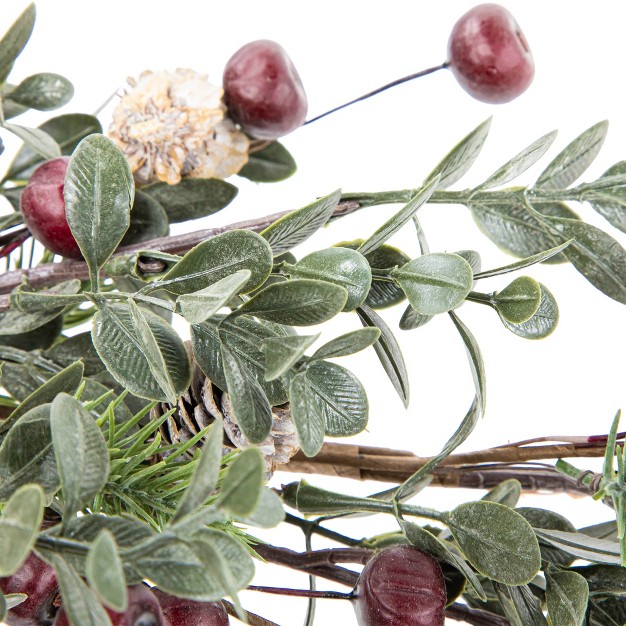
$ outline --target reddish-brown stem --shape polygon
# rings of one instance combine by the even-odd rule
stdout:
[[[347,593],[334,591],[323,591],[303,589],[297,589],[249,585],[246,590],[279,595],[292,596],[307,598],[324,599],[333,599],[352,600],[353,596],[351,593]]]

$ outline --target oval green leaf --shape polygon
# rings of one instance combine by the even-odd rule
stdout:
[[[122,304],[103,304],[93,318],[92,338],[94,346],[105,365],[114,378],[136,396],[153,400],[168,401],[167,396],[154,376],[132,320],[129,307]],[[190,381],[191,372],[190,359],[184,344],[176,332],[163,319],[146,309],[142,313],[166,365],[168,375],[175,393],[179,394],[186,390]]]
[[[263,183],[278,182],[287,179],[295,173],[297,168],[296,163],[293,157],[283,145],[278,142],[274,141],[262,149],[249,154],[248,163],[237,174],[254,182],[259,182]]]
[[[589,587],[584,577],[575,572],[554,570],[546,572],[546,600],[548,608],[548,614],[551,624],[562,626],[580,626],[584,623],[589,595]]]
[[[403,289],[411,305],[419,313],[426,315],[434,315],[448,311],[461,304],[471,289],[473,277],[472,270],[468,262],[458,255],[446,253],[434,253],[419,257],[403,266],[392,271],[391,275]]]
[[[282,376],[304,355],[306,351],[319,337],[319,333],[312,336],[295,335],[286,337],[274,337],[265,339],[260,347],[265,356],[266,369],[265,376],[266,381],[272,381]]]
[[[556,327],[559,317],[558,305],[552,294],[544,285],[540,284],[541,291],[539,308],[532,317],[526,321],[519,324],[513,324],[501,318],[504,325],[508,330],[521,337],[527,339],[541,339],[551,334]]]
[[[34,3],[30,3],[15,21],[4,35],[0,41],[0,82],[4,82],[12,67],[14,62],[19,56],[29,39],[33,30],[35,22],[36,12]]]
[[[321,346],[312,356],[310,360],[336,358],[353,354],[363,350],[372,345],[379,340],[381,333],[380,329],[376,327],[368,327],[349,332],[334,339]]]
[[[114,537],[108,530],[102,530],[91,546],[87,555],[85,566],[87,580],[90,586],[107,606],[117,612],[122,612],[126,610],[128,598],[125,577],[122,563]]]
[[[498,582],[508,585],[522,585],[531,581],[540,569],[541,557],[538,543],[532,528],[522,516],[504,505],[486,501],[463,503],[449,514],[448,523],[454,537],[470,562],[480,573]]]
[[[130,217],[130,224],[121,241],[120,246],[125,246],[151,240],[168,235],[169,231],[169,220],[163,208],[157,200],[142,191],[136,191]]]
[[[234,515],[245,516],[253,513],[259,500],[265,477],[265,466],[264,457],[258,449],[251,447],[240,452],[233,463],[229,466],[220,486],[220,494],[216,504],[220,508],[225,509]]]
[[[64,77],[53,73],[37,73],[23,80],[5,97],[20,105],[40,111],[50,111],[65,105],[70,101],[74,93],[74,89],[72,83]]]
[[[512,282],[503,290],[492,295],[492,301],[499,315],[507,322],[514,324],[520,324],[529,320],[533,317],[539,308],[541,300],[541,285],[534,279],[527,276],[523,276],[517,278]]]

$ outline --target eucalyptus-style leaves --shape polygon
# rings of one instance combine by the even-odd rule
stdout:
[[[297,361],[303,357],[305,352],[319,337],[319,334],[309,336],[303,335],[295,335],[284,337],[270,337],[264,340],[260,347],[265,356],[265,377],[266,381],[272,381],[286,374],[289,370]]]
[[[97,290],[96,277],[99,270],[118,246],[128,228],[130,221],[130,210],[133,203],[134,191],[134,181],[128,164],[123,154],[111,140],[101,134],[92,134],[83,139],[74,151],[69,163],[65,179],[64,192],[67,220],[73,235],[90,270],[93,290]]]
[[[87,505],[103,487],[109,475],[109,455],[107,445],[103,435],[92,416],[79,401],[66,393],[59,393],[51,404],[50,415],[50,427],[60,482],[63,491],[65,519],[69,519]]]
[[[335,211],[341,197],[341,190],[336,191],[315,201],[280,218],[260,233],[269,243],[275,257],[285,253],[305,241],[327,222]]]
[[[135,395],[144,398],[165,401],[169,400],[172,392],[176,395],[182,393],[189,385],[191,370],[189,356],[183,342],[174,330],[163,319],[147,310],[141,310],[141,318],[132,316],[130,306],[123,304],[106,304],[101,305],[94,317],[92,333],[93,343],[100,357],[113,377]],[[154,373],[161,359],[166,368],[157,378]],[[137,329],[137,321],[146,333],[142,340]],[[149,355],[144,351],[151,346]],[[162,388],[162,384],[169,387],[166,391]],[[171,387],[166,381],[166,377],[171,383]],[[146,326],[151,334],[147,335]]]
[[[26,8],[11,26],[0,41],[0,82],[4,82],[11,69],[14,62],[22,51],[29,39],[33,29],[35,21],[36,12],[34,3],[30,3]]]
[[[28,77],[22,81],[5,97],[20,105],[41,111],[50,111],[67,104],[72,98],[74,90],[70,81],[64,77],[53,73],[39,73]]]
[[[39,528],[43,517],[44,501],[44,493],[40,486],[33,484],[26,484],[15,491],[3,508],[0,520],[0,576],[10,576],[21,566],[28,556],[39,533]]]
[[[559,571],[555,569],[546,571],[546,600],[551,623],[566,626],[581,626],[584,622],[589,595],[589,588],[586,579],[576,572],[568,571]]]
[[[283,521],[285,517],[285,512],[280,499],[276,492],[267,487],[263,487],[260,492],[260,496],[255,509],[250,514],[243,516],[234,516],[238,521],[244,524],[250,525],[262,528],[273,528]]]
[[[219,497],[216,501],[216,505],[236,516],[245,516],[253,513],[259,500],[264,481],[265,467],[263,456],[257,448],[250,447],[242,451],[228,468],[221,485]]]
[[[601,121],[585,131],[564,148],[550,163],[539,176],[535,186],[539,188],[550,189],[565,189],[582,175],[598,154],[604,142],[608,129],[608,121]]]
[[[391,275],[403,289],[412,307],[419,313],[423,315],[434,315],[451,310],[460,304],[471,290],[473,277],[472,270],[468,262],[458,255],[447,253],[433,253],[416,258],[402,267],[392,270]]]
[[[239,307],[236,313],[253,315],[259,318],[284,325],[299,326],[306,326],[320,324],[332,318],[344,309],[349,294],[346,289],[338,285],[324,281],[309,279],[295,279],[278,283],[271,284],[256,294],[249,300]]]
[[[380,332],[380,337],[373,345],[375,351],[384,370],[403,403],[407,408],[410,396],[409,387],[409,379],[404,359],[398,342],[391,330],[381,317],[369,307],[363,305],[357,311],[360,320],[364,327],[377,328]]]
[[[527,321],[533,317],[539,308],[541,300],[541,285],[534,279],[527,276],[523,276],[517,278],[501,291],[493,294],[492,299],[493,305],[500,316],[507,322],[514,324],[520,324]]]
[[[365,327],[342,335],[328,342],[322,346],[312,355],[311,360],[334,358],[345,356],[359,352],[371,346],[377,342],[381,335],[381,330],[376,327]]]
[[[272,254],[267,242],[253,231],[245,230],[232,230],[206,240],[191,249],[165,275],[158,283],[154,283],[154,287],[163,288],[176,295],[192,293],[203,289],[241,270],[248,270],[251,275],[242,290],[245,294],[258,288],[266,281],[272,269]]]
[[[364,255],[370,254],[383,244],[393,235],[397,232],[410,220],[420,207],[426,203],[438,185],[440,180],[438,174],[431,179],[420,189],[416,193],[403,208],[386,222],[358,247],[358,251]]]
[[[244,285],[249,282],[252,274],[249,269],[241,269],[198,291],[179,295],[176,301],[177,311],[191,324],[199,324],[209,319],[243,289]]]
[[[248,161],[238,173],[238,175],[258,183],[263,183],[278,182],[286,179],[293,175],[297,169],[295,160],[285,147],[277,141],[273,141],[260,150],[254,151],[250,151]]]
[[[501,186],[516,178],[530,167],[541,158],[553,143],[557,135],[557,131],[553,131],[543,136],[528,146],[505,164],[499,168],[480,185],[477,189],[481,191]]]
[[[504,325],[508,330],[521,337],[527,339],[540,339],[544,338],[553,332],[558,322],[559,316],[558,306],[551,292],[543,284],[539,283],[540,289],[540,301],[539,306],[534,314],[527,321],[517,324],[510,322],[504,318],[501,318]]]
[[[322,447],[324,438],[324,418],[318,408],[306,377],[306,373],[302,372],[292,377],[289,387],[290,407],[292,419],[294,424],[302,452],[307,456],[311,457],[316,455]]]
[[[123,566],[114,537],[109,531],[103,529],[92,544],[88,553],[85,565],[86,577],[90,586],[107,606],[118,612],[126,610],[128,598]]]
[[[268,436],[272,422],[272,413],[270,404],[262,387],[240,359],[226,344],[222,343],[221,352],[223,363],[223,370],[227,389],[229,393],[232,405],[237,422],[246,438],[252,443],[260,443]]]
[[[142,190],[156,200],[164,209],[171,223],[177,223],[208,216],[217,212],[229,205],[237,195],[239,189],[230,183],[219,179],[193,178],[187,178],[175,185],[170,185],[166,183],[156,183],[142,188]]]
[[[351,312],[364,302],[369,292],[372,281],[372,275],[370,267],[364,256],[358,252],[348,248],[335,247],[310,253],[294,264],[284,266],[284,271],[292,277],[327,281],[345,288],[348,293],[348,298],[342,310]]]
[[[492,118],[489,117],[457,144],[432,171],[425,179],[429,181],[439,175],[440,179],[436,189],[445,189],[451,186],[461,179],[473,165],[480,153],[488,135]]]
[[[536,537],[530,524],[520,515],[508,507],[488,501],[462,503],[450,513],[447,521],[454,537],[468,559],[479,572],[498,582],[510,585],[522,585],[531,581],[537,573],[541,564],[541,557]]]

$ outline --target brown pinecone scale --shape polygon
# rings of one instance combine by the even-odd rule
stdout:
[[[161,433],[165,443],[175,443],[187,441],[213,422],[219,416],[223,417],[224,431],[224,454],[237,449],[244,449],[251,445],[242,432],[236,420],[229,395],[221,391],[194,362],[191,385],[181,396],[174,412],[161,426]],[[299,449],[297,438],[288,403],[272,408],[273,420],[270,433],[264,441],[257,445],[264,457],[266,466],[266,479],[269,479],[278,465],[285,464]],[[152,418],[157,419],[173,407],[168,403],[159,403],[152,411]],[[187,453],[192,456],[196,446],[192,446]]]

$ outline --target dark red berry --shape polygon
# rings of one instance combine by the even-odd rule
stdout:
[[[35,170],[29,182],[23,191],[20,198],[20,207],[24,222],[34,237],[52,252],[69,258],[81,258],[81,253],[67,222],[64,195],[64,180],[70,157],[59,157],[44,163]]]
[[[243,46],[229,60],[225,68],[223,76],[224,99],[230,116],[247,133],[255,138],[273,140],[285,135],[302,125],[307,113],[307,98],[300,78],[291,60],[284,49],[278,44],[269,40],[258,40]]]
[[[411,546],[405,545],[397,545],[382,550],[369,560],[362,571],[354,591],[354,604],[358,625],[363,626],[444,626],[445,617],[446,591],[445,583],[441,568],[436,560],[429,555]]]
[[[534,61],[527,42],[516,20],[508,10],[497,4],[488,3],[476,6],[461,17],[454,26],[448,42],[448,60],[449,66],[461,86],[476,99],[490,103],[505,103],[515,98],[525,91],[532,81],[534,74]]]
[[[22,593],[28,596],[24,602],[14,607],[10,612],[6,620],[8,624],[31,624],[39,626],[50,626],[53,622],[56,611],[55,601],[57,597],[58,587],[54,569],[31,552],[23,564],[12,576],[0,579],[0,587],[4,594]]]
[[[224,606],[221,602],[200,602],[183,599],[167,594],[159,590],[153,590],[159,601],[163,612],[168,621],[170,626],[228,626],[229,622],[229,618]]]
[[[115,612],[109,609],[106,609],[113,626],[169,626],[162,612],[157,598],[150,588],[144,585],[137,585],[128,588],[128,607],[126,611],[122,613]],[[54,626],[69,626],[69,620],[62,606],[54,622]]]

